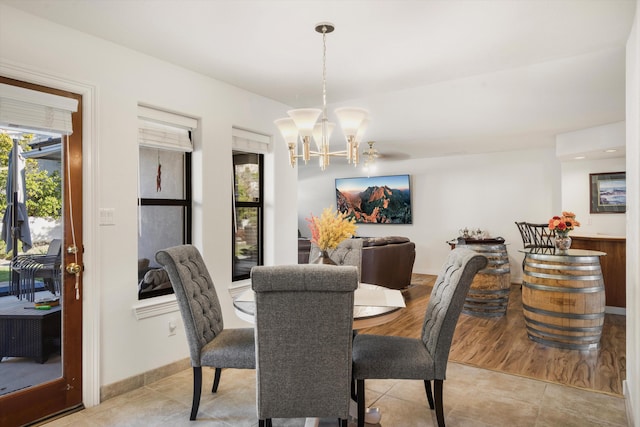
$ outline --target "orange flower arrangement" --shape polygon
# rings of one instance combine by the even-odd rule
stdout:
[[[575,219],[576,216],[573,212],[563,211],[561,216],[555,216],[550,219],[549,222],[548,228],[561,236],[566,236],[572,230],[576,227],[580,227],[580,223]]]
[[[346,213],[335,212],[330,208],[325,208],[319,218],[311,214],[311,218],[306,218],[311,232],[311,242],[315,243],[322,251],[336,248],[340,242],[354,235],[356,230],[355,219],[346,219]]]

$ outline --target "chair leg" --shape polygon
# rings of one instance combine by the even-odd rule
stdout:
[[[435,409],[434,408],[434,403],[431,386],[431,382],[429,380],[425,380],[424,383],[428,402],[431,410]]]
[[[190,418],[192,421],[196,419],[200,401],[202,384],[202,367],[193,367],[193,395],[192,408]]]
[[[272,419],[270,418],[266,420],[266,427],[272,427]]]
[[[443,380],[434,380],[435,401],[436,411],[436,415],[438,427],[445,427],[445,424],[443,408]]]
[[[348,427],[348,420],[346,419],[340,419],[339,417],[338,422],[339,427]]]
[[[365,422],[364,417],[365,419],[365,393],[364,380],[357,380],[357,410],[358,414],[357,425],[359,427],[364,427]]]
[[[355,401],[357,401],[356,384],[356,383],[354,378],[352,374],[351,381],[351,399]]]
[[[216,393],[217,391],[220,380],[222,368],[215,368],[214,382],[213,383],[212,389],[212,393]]]

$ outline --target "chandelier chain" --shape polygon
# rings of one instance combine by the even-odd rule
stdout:
[[[327,119],[326,108],[326,27],[324,27],[322,32],[323,36],[323,69],[322,73],[323,89],[322,87],[323,93],[323,119]]]

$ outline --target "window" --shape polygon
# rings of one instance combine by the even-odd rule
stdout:
[[[143,280],[147,271],[162,268],[155,262],[155,252],[168,247],[191,243],[192,239],[192,200],[191,171],[192,131],[196,126],[196,120],[144,107],[139,107],[139,214],[138,247],[138,279],[139,283],[138,298],[143,299],[173,293],[170,283],[166,281]]]
[[[234,184],[233,243],[233,281],[249,279],[252,266],[263,265],[263,154],[233,151]]]
[[[232,280],[236,281],[250,278],[251,267],[263,264],[263,253],[264,243],[263,239],[264,197],[264,153],[268,152],[271,137],[234,127],[232,133],[234,184],[234,199],[232,229]]]

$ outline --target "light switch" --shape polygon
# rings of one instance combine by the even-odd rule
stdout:
[[[100,208],[99,213],[99,219],[100,225],[114,225],[114,213],[115,209],[113,208]]]

